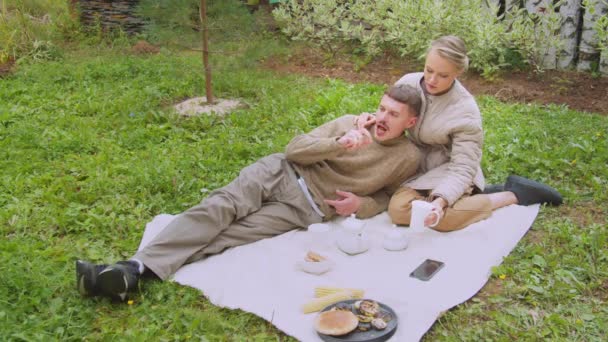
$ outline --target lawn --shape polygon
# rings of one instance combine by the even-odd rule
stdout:
[[[0,80],[0,254],[0,340],[152,340],[279,341],[292,340],[255,315],[214,307],[196,290],[170,283],[152,282],[145,285],[130,304],[113,303],[105,299],[81,299],[75,288],[74,262],[78,257],[97,262],[110,262],[133,255],[146,223],[159,213],[178,213],[199,202],[209,191],[228,183],[243,167],[265,155],[281,151],[290,138],[345,113],[373,111],[384,88],[376,84],[351,84],[337,80],[312,79],[302,75],[282,75],[260,68],[256,62],[264,58],[280,58],[289,52],[289,46],[264,33],[236,41],[215,42],[214,48],[223,52],[213,55],[215,92],[218,97],[242,99],[248,106],[224,117],[178,117],[170,105],[205,92],[199,53],[166,49],[155,55],[136,55],[117,47],[71,48],[62,60],[21,64],[14,75]],[[539,340],[598,341],[608,334],[608,238],[606,202],[608,198],[608,117],[572,111],[564,107],[502,103],[490,97],[479,98],[486,134],[483,165],[489,182],[499,182],[512,172],[549,183],[565,194],[566,204],[558,208],[544,208],[529,232],[495,272],[487,287],[470,300],[444,314],[423,339],[428,340]]]

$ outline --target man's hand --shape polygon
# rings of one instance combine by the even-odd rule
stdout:
[[[341,197],[336,200],[332,200],[324,199],[325,203],[335,208],[337,213],[342,216],[348,216],[352,214],[357,212],[360,207],[361,203],[361,199],[356,195],[350,192],[336,190],[336,194]]]
[[[362,113],[354,119],[354,123],[357,128],[359,129],[363,129],[368,127],[376,123],[376,118],[373,114],[367,113]]]
[[[353,150],[369,145],[373,141],[371,135],[369,131],[363,128],[359,129],[352,129],[338,139],[338,143],[339,143],[344,147],[349,150]]]

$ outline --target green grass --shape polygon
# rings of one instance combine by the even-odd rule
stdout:
[[[280,152],[290,138],[342,114],[373,110],[382,91],[382,86],[315,79],[294,75],[277,75],[257,67],[257,60],[285,52],[283,45],[270,37],[251,36],[247,41],[225,41],[215,47],[225,53],[213,56],[215,94],[222,98],[240,98],[249,106],[224,117],[180,118],[171,109],[171,103],[205,93],[199,54],[167,51],[155,56],[133,56],[105,48],[67,51],[63,60],[21,65],[13,76],[0,80],[0,245],[0,340],[164,340],[265,341],[290,340],[261,318],[239,311],[220,309],[210,304],[198,291],[168,282],[148,282],[135,297],[133,305],[117,304],[104,299],[82,300],[75,291],[74,259],[81,258],[103,263],[131,256],[138,245],[145,223],[160,213],[178,213],[199,202],[208,191],[228,183],[242,167],[269,153]],[[556,185],[566,196],[566,204],[558,208],[543,208],[533,227],[493,275],[488,286],[479,295],[441,316],[424,340],[537,340],[600,341],[607,335],[608,307],[607,195],[608,119],[602,116],[571,111],[563,107],[505,104],[490,98],[480,98],[486,136],[483,165],[490,182],[499,182],[512,172]]]

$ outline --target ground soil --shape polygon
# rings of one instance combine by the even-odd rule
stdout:
[[[160,48],[147,42],[143,40],[139,40],[132,46],[131,51],[135,54],[156,54],[160,52]]]
[[[9,74],[13,68],[15,63],[14,59],[10,58],[8,60],[2,63],[1,61],[0,64],[0,78],[1,78]]]
[[[608,116],[608,77],[593,77],[590,73],[566,71],[547,71],[539,73],[517,71],[504,73],[494,80],[490,81],[483,78],[473,72],[469,72],[460,79],[467,89],[474,95],[492,95],[505,102],[512,102],[550,104],[548,103],[565,105],[574,110],[599,113]],[[298,73],[312,76],[342,79],[351,82],[369,82],[383,84],[392,84],[404,74],[411,72],[422,71],[419,63],[409,63],[402,58],[388,55],[380,57],[363,66],[359,66],[347,57],[327,59],[323,53],[309,49],[296,51],[286,58],[267,59],[264,63],[264,67],[284,73]]]

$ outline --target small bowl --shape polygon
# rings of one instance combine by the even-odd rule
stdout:
[[[318,261],[320,262],[304,261],[298,261],[296,265],[301,270],[307,273],[318,275],[323,274],[330,270],[333,266],[333,262],[329,260]]]

